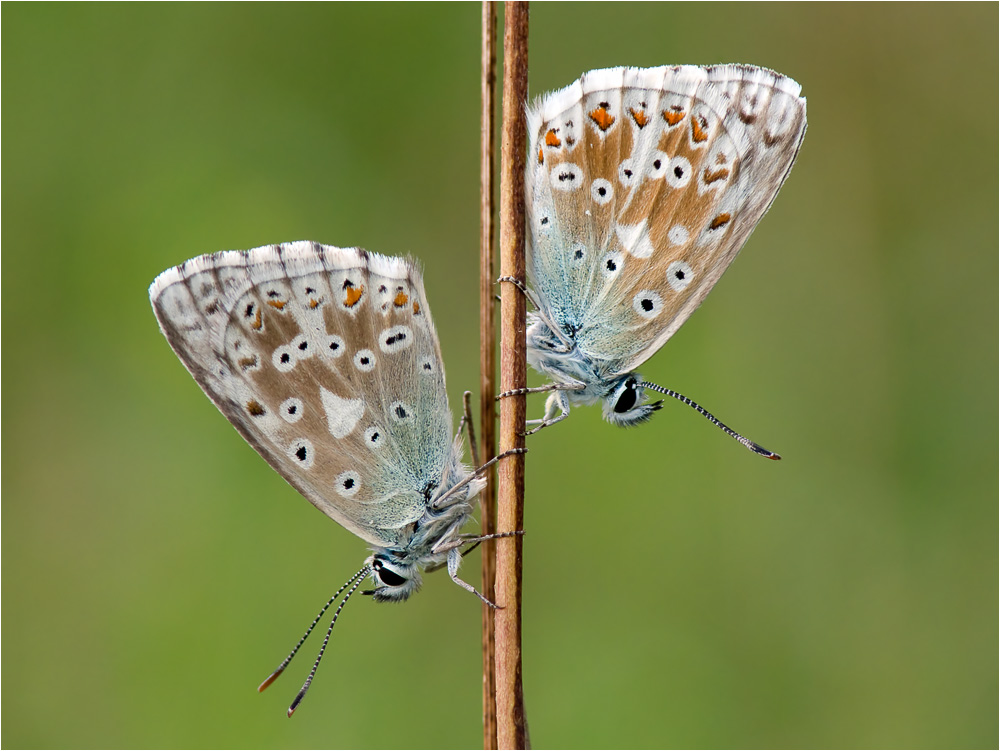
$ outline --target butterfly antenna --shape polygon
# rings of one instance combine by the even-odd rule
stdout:
[[[367,565],[355,578],[353,584],[339,605],[335,612],[318,654],[309,675],[287,711],[287,717],[291,717],[307,692],[314,678],[331,636],[332,631],[343,608],[364,579],[370,573],[370,569]]]
[[[640,386],[674,398],[693,408],[715,425],[756,454],[775,460],[780,460],[781,456],[765,448],[741,435],[727,426],[702,407],[687,397],[675,391],[647,382],[640,382]]]
[[[292,660],[330,606],[334,603],[344,590],[352,584],[361,580],[370,573],[370,567],[366,565],[348,580],[324,605],[293,649],[280,665],[258,686],[258,692],[262,692],[277,679]]]

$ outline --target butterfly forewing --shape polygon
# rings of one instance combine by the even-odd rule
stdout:
[[[366,541],[380,545],[397,545],[397,531],[424,514],[428,494],[441,483],[451,453],[451,426],[440,351],[418,270],[411,261],[302,242],[202,256],[168,271],[154,281],[150,293],[159,322],[172,347],[201,386],[242,435],[291,484],[321,510]]]
[[[549,319],[574,331],[579,349],[610,372],[627,373],[651,356],[686,320],[719,279],[777,193],[796,155],[805,131],[805,103],[797,83],[770,71],[749,66],[677,67],[646,69],[617,68],[589,72],[571,86],[549,95],[529,112],[530,148],[526,182],[530,247],[528,262],[529,281]]]

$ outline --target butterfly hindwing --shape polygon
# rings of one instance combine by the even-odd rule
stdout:
[[[202,256],[161,274],[150,289],[154,309],[169,343],[204,390],[250,444],[295,488],[326,514],[372,545],[395,545],[398,530],[423,515],[429,493],[440,484],[452,460],[451,423],[440,351],[418,268],[409,260],[304,242]]]
[[[730,65],[707,68],[684,66],[646,69],[618,68],[589,72],[571,86],[548,95],[529,111],[530,148],[526,179],[529,236],[528,279],[548,319],[573,331],[579,349],[609,374],[629,372],[651,356],[686,320],[719,279],[775,197],[797,154],[805,129],[805,101],[796,82],[763,68]]]

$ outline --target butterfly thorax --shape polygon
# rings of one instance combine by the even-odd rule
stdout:
[[[549,376],[559,383],[582,383],[586,388],[565,393],[573,404],[593,404],[607,397],[615,388],[620,376],[614,373],[607,363],[588,355],[579,348],[572,325],[561,327],[563,338],[559,338],[542,317],[529,313],[527,336],[527,359],[532,368]],[[567,346],[564,339],[572,346]]]
[[[485,485],[485,481],[479,478],[474,479],[456,492],[450,491],[469,476],[469,470],[460,462],[460,455],[454,453],[440,486],[426,488],[427,501],[424,513],[419,519],[398,531],[398,544],[390,547],[373,547],[373,554],[368,560],[376,586],[373,595],[375,600],[385,602],[403,601],[419,589],[422,581],[421,571],[437,569],[446,563],[449,553],[461,544],[461,530],[473,513],[473,501]]]

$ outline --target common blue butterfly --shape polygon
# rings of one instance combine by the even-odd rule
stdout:
[[[635,370],[667,341],[699,305],[730,264],[774,198],[792,167],[806,130],[805,101],[796,82],[772,71],[752,66],[724,65],[708,67],[613,68],[588,72],[572,85],[544,96],[528,110],[529,149],[525,179],[527,218],[527,293],[537,310],[529,316],[527,339],[529,364],[555,382],[536,391],[552,390],[538,429],[567,417],[571,404],[602,404],[605,419],[622,427],[645,422],[663,402],[644,403],[645,388],[660,392],[691,405],[754,452],[773,458],[780,457],[735,433],[686,397],[643,380]]]
[[[282,672],[328,607],[346,590],[329,629],[345,603],[368,575],[373,578],[375,601],[403,601],[420,587],[420,570],[446,566],[452,579],[470,592],[480,594],[457,576],[462,544],[484,539],[461,534],[484,482],[477,474],[496,459],[472,473],[462,462],[461,426],[454,440],[440,348],[418,268],[409,260],[304,241],[201,256],[160,274],[150,287],[150,299],[163,334],[195,380],[245,439],[288,482],[320,510],[372,546],[373,554],[330,600],[285,661],[259,688],[264,689]],[[290,716],[308,689],[316,667],[287,712]]]

